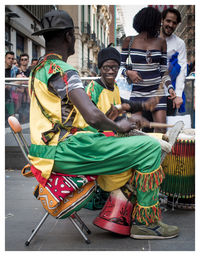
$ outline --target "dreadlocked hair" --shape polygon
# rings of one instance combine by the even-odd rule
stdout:
[[[135,16],[133,20],[133,28],[139,33],[143,32],[147,32],[150,37],[157,37],[158,35],[158,31],[160,27],[161,23],[161,13],[156,9],[152,7],[146,7],[142,9],[135,15]]]

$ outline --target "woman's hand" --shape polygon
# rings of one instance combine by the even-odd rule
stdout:
[[[133,70],[127,70],[126,73],[129,79],[134,83],[138,83],[142,81],[142,79],[138,72]]]

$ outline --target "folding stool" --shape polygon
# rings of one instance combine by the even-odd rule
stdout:
[[[12,132],[23,154],[25,158],[29,164],[26,166],[31,167],[31,164],[29,160],[28,155],[29,149],[28,144],[24,137],[22,132],[22,128],[19,122],[14,116],[11,116],[8,118],[8,122],[10,126]],[[77,213],[76,211],[72,213],[70,211],[70,215],[65,218],[67,218],[71,221],[74,226],[79,232],[82,236],[87,244],[91,243],[90,242],[90,241],[87,237],[83,231],[85,231],[88,233],[86,234],[91,234],[91,232],[85,224]],[[38,224],[34,230],[32,230],[32,234],[31,235],[25,243],[26,246],[28,246],[33,238],[36,234],[47,218],[50,214],[47,210],[44,216],[43,216],[41,220]],[[92,186],[95,187],[95,186],[96,185]]]

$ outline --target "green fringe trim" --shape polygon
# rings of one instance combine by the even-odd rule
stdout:
[[[159,168],[149,173],[143,173],[136,170],[135,173],[135,185],[136,189],[140,190],[141,191],[146,192],[152,190],[152,191],[159,187],[159,186],[162,182],[165,176],[164,172],[161,165],[160,167],[159,167]]]
[[[132,219],[135,221],[140,223],[141,224],[149,225],[150,224],[160,220],[161,216],[161,211],[159,207],[159,203],[158,201],[155,205],[147,207],[144,207],[140,205],[137,203],[134,208],[132,215]]]

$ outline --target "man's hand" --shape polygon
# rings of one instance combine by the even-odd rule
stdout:
[[[172,100],[176,98],[176,94],[173,88],[170,88],[169,91],[170,96],[168,98]]]
[[[143,103],[144,109],[146,111],[151,111],[151,112],[155,109],[156,105],[159,103],[159,97],[153,97],[149,99]]]
[[[120,133],[124,133],[128,132],[132,129],[135,129],[136,127],[135,123],[128,119],[122,118],[124,119],[120,119],[122,120],[116,122],[116,123],[118,127],[117,132]]]
[[[180,97],[176,96],[173,101],[173,108],[175,108],[179,109],[181,105],[183,102],[183,101],[182,97]]]
[[[108,118],[114,121],[119,115],[121,110],[120,110],[112,104],[111,103],[111,107],[105,114]],[[121,105],[119,105],[120,107],[121,109]]]
[[[130,110],[130,105],[125,103],[124,103],[120,105],[115,105],[111,104],[111,108],[107,111],[105,115],[110,119],[114,121],[119,115],[124,113]]]
[[[142,79],[138,72],[136,71],[131,70],[127,70],[126,73],[130,80],[134,83],[138,83],[142,81]]]
[[[133,128],[131,129],[139,129],[143,127],[149,127],[150,124],[148,120],[140,115],[136,114],[131,114],[133,115],[129,115],[128,118],[129,121],[132,122]]]

